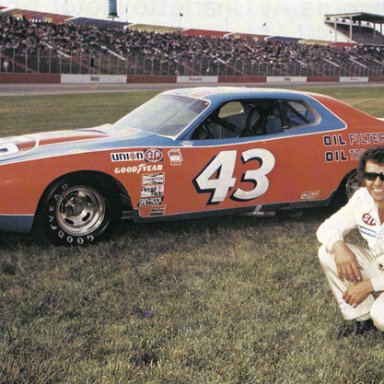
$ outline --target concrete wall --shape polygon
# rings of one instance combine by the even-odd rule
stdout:
[[[355,83],[384,82],[384,77],[355,77],[323,76],[325,77],[315,76],[302,77],[298,78],[294,76],[281,77],[265,76],[199,76],[148,76],[140,75],[136,76],[130,75],[117,77],[113,75],[80,75],[72,76],[56,74],[41,74],[19,73],[0,73],[0,83],[15,84],[41,83],[48,84],[52,84],[69,83],[73,84],[80,83],[94,84],[107,83],[128,83],[132,84],[139,83],[181,83],[198,85],[236,83],[276,83],[313,83],[332,82]]]

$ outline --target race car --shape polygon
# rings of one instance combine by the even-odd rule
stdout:
[[[161,93],[114,123],[91,128],[0,138],[0,231],[28,232],[37,227],[54,243],[84,245],[97,241],[107,235],[120,219],[129,219],[138,222],[185,219],[226,214],[240,214],[261,215],[327,205],[353,192],[359,185],[355,169],[362,152],[368,147],[384,143],[384,122],[328,96],[298,91],[239,87],[202,87],[170,90]]]

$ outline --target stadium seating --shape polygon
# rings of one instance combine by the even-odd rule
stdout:
[[[178,31],[147,31],[142,28],[125,29],[120,27],[111,28],[86,24],[62,22],[56,23],[15,18],[4,14],[0,19],[0,71],[4,72],[4,62],[9,62],[8,71],[14,72],[65,73],[98,73],[140,75],[176,75],[280,76],[384,76],[384,46],[359,45],[348,47],[314,44],[306,44],[295,39],[258,39],[251,36],[240,36],[228,34],[223,37],[203,35]]]

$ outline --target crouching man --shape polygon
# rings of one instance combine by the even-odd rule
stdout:
[[[320,262],[345,320],[354,320],[352,335],[359,335],[374,327],[384,332],[384,272],[381,268],[383,264],[384,246],[384,146],[366,150],[359,161],[358,171],[363,187],[355,192],[347,204],[329,218],[318,228],[317,235],[318,239],[322,244],[319,251]],[[354,228],[358,229],[361,236],[367,241],[368,249],[348,243],[344,240],[345,235]]]

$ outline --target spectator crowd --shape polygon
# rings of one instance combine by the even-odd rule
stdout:
[[[296,40],[285,41],[281,40],[259,41],[252,38],[240,38],[230,34],[223,38],[185,35],[178,33],[163,33],[139,31],[119,28],[111,29],[87,25],[64,23],[58,24],[46,22],[35,22],[3,16],[0,20],[0,51],[14,50],[32,55],[39,51],[55,50],[65,55],[76,55],[80,53],[92,55],[107,51],[123,57],[144,57],[151,60],[157,60],[163,63],[169,62],[176,63],[181,60],[210,60],[223,63],[232,63],[238,60],[260,65],[289,64],[298,63],[305,68],[323,62],[328,62],[335,66],[342,66],[347,62],[355,61],[366,67],[374,63],[384,65],[384,46],[369,46],[337,47],[329,45],[309,44],[304,44]]]

